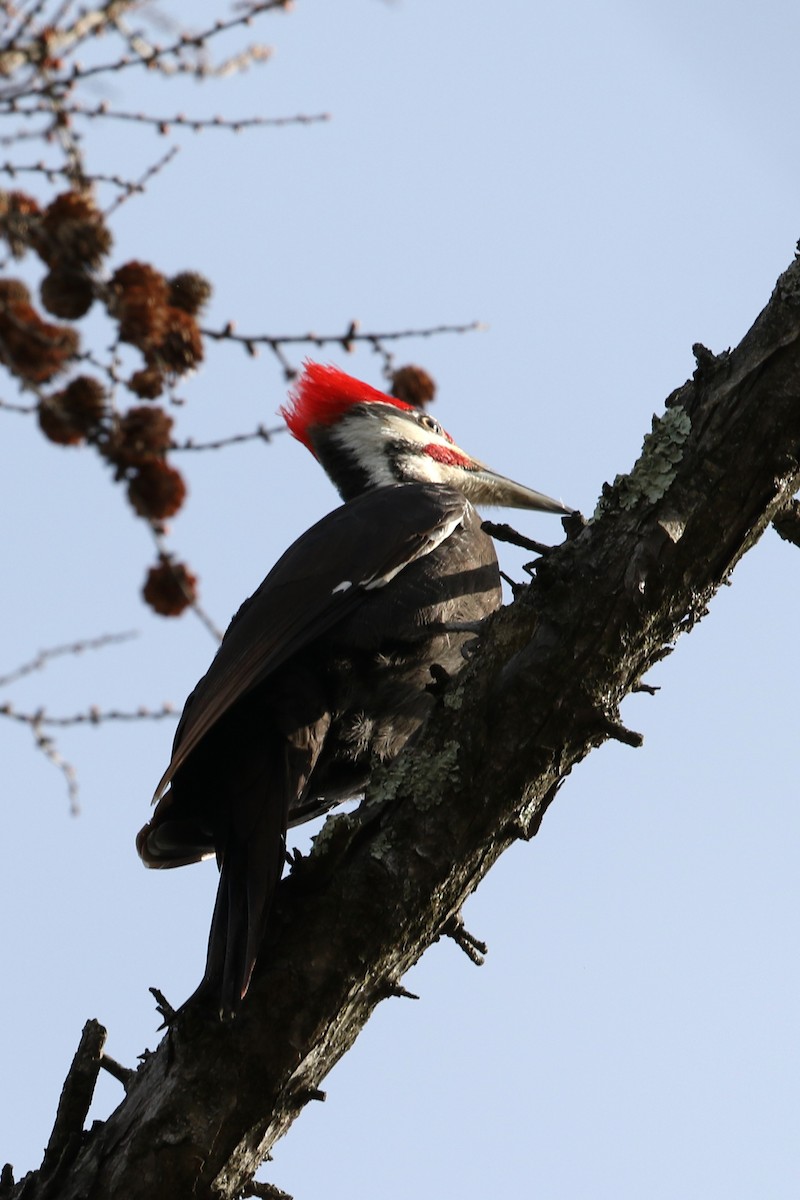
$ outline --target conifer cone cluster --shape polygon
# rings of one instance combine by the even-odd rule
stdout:
[[[107,395],[102,385],[93,377],[81,375],[75,378],[61,391],[42,398],[39,403],[37,413],[40,429],[49,440],[61,445],[77,445],[88,439],[99,437],[107,411]]]
[[[430,375],[421,367],[414,365],[407,365],[397,369],[392,373],[391,386],[391,394],[396,398],[415,407],[423,408],[435,398],[436,384]]]
[[[204,348],[196,316],[210,295],[210,284],[201,276],[187,271],[169,280],[149,264],[132,260],[117,269],[110,282],[109,312],[118,319],[120,340],[135,346],[143,353],[146,366],[132,375],[126,386],[143,399],[155,399],[160,395],[166,382],[178,378],[192,370],[204,359]]]
[[[47,268],[40,285],[41,304],[48,313],[65,321],[79,320],[98,299],[117,324],[119,340],[140,350],[145,363],[129,377],[125,386],[141,400],[156,401],[168,386],[203,362],[204,348],[197,317],[211,295],[210,283],[197,272],[183,271],[169,279],[150,264],[134,260],[125,263],[108,276],[103,267],[112,247],[112,236],[90,190],[74,188],[59,194],[45,207],[24,192],[0,190],[0,237],[15,258],[33,252]],[[49,323],[36,311],[28,287],[20,280],[0,277],[0,361],[23,384],[38,390],[37,418],[40,430],[50,441],[67,447],[90,443],[113,468],[116,480],[126,485],[128,499],[135,513],[157,526],[180,511],[187,492],[182,474],[165,460],[172,443],[173,418],[159,405],[141,404],[121,413],[114,410],[107,387],[91,375],[80,374],[56,391],[45,393],[40,389],[66,371],[79,350],[79,337],[73,326]],[[142,593],[147,603],[162,615],[177,615],[195,600],[197,581],[185,565],[162,556],[149,573]]]
[[[8,191],[0,190],[0,234],[6,241],[14,258],[21,258],[33,245],[34,231],[38,226],[41,215],[40,206],[34,198],[21,191]]]
[[[79,341],[77,333],[70,327],[46,322],[33,307],[28,289],[21,281],[14,279],[0,279],[0,360],[10,372],[26,383],[35,384],[47,383],[65,369],[78,348]]]
[[[197,579],[184,564],[162,556],[157,564],[150,569],[142,590],[143,598],[154,611],[163,616],[178,616],[196,600]]]

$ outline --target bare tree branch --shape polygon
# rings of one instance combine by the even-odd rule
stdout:
[[[319,335],[313,332],[302,334],[276,335],[265,334],[243,335],[236,332],[233,322],[229,322],[220,330],[202,328],[203,335],[211,340],[232,342],[241,345],[252,358],[257,355],[259,346],[266,346],[278,359],[286,379],[291,382],[298,370],[287,358],[285,352],[287,347],[304,345],[319,348],[327,346],[338,346],[349,354],[358,343],[365,343],[384,358],[384,373],[390,375],[393,357],[384,344],[410,338],[425,338],[447,334],[461,334],[478,331],[484,327],[477,321],[461,324],[446,324],[430,327],[378,333],[374,332],[361,332],[358,321],[354,319],[342,334]]]
[[[31,673],[43,669],[55,658],[80,655],[88,650],[102,649],[108,646],[131,640],[138,636],[135,630],[119,633],[111,633],[58,646],[47,648],[39,652],[34,658],[14,669],[4,676],[0,676],[0,687],[5,687]]]
[[[144,705],[132,710],[102,709],[98,706],[93,706],[86,711],[64,716],[50,716],[45,709],[40,709],[33,713],[20,711],[7,702],[0,705],[0,716],[28,725],[36,730],[46,727],[57,728],[69,728],[81,725],[90,725],[95,726],[111,722],[157,721],[178,716],[175,707],[167,702],[155,710]]]
[[[220,20],[196,33],[183,32],[167,45],[161,46],[143,36],[141,32],[127,31],[124,22],[125,13],[139,7],[138,0],[109,0],[105,4],[82,14],[75,24],[64,26],[55,21],[32,33],[27,42],[25,37],[44,5],[29,13],[22,26],[12,30],[0,50],[0,75],[11,76],[27,65],[39,68],[45,58],[56,64],[61,60],[67,61],[81,43],[101,30],[116,29],[127,44],[129,53],[103,63],[84,67],[73,62],[72,68],[43,81],[19,84],[0,93],[0,100],[16,100],[36,96],[51,96],[71,90],[76,83],[100,75],[116,74],[132,67],[156,69],[168,74],[187,73],[199,79],[226,75],[255,63],[266,61],[270,54],[269,47],[253,45],[215,66],[202,56],[209,41],[229,31],[249,24],[255,18],[267,12],[286,8],[290,0],[255,0],[242,6],[238,14],[226,20]]]
[[[59,717],[50,716],[42,705],[34,711],[21,711],[8,700],[0,704],[0,717],[15,721],[28,727],[32,735],[35,748],[64,776],[71,812],[78,814],[78,780],[75,766],[63,756],[53,737],[47,732],[47,728],[63,728],[81,725],[97,726],[107,722],[123,722],[161,719],[176,716],[174,708],[167,703],[154,710],[141,706],[134,711],[106,710],[94,705],[86,712]],[[0,686],[9,686],[33,673],[44,669],[55,659],[67,656],[77,656],[88,650],[95,650],[130,640],[138,635],[134,632],[114,633],[42,650],[34,657],[0,678]]]
[[[231,435],[207,442],[199,443],[190,438],[182,442],[174,443],[169,447],[173,451],[194,451],[217,450],[233,445],[258,440],[270,443],[276,435],[286,434],[286,425],[268,428],[260,424],[253,432],[243,434]]]
[[[83,1125],[90,1106],[100,1066],[100,1062],[107,1034],[105,1029],[95,1020],[89,1020],[84,1027],[78,1048],[71,1064],[62,1092],[53,1129],[45,1151],[42,1167],[42,1175],[48,1186],[52,1187],[63,1175],[78,1152],[82,1139]]]
[[[220,130],[236,133],[252,129],[321,123],[330,120],[330,114],[325,113],[270,117],[226,118],[218,115],[206,118],[190,117],[182,113],[177,113],[170,116],[157,116],[135,111],[114,110],[104,101],[90,107],[76,102],[63,104],[60,110],[68,118],[115,120],[149,126],[164,136],[174,128],[185,129],[195,133],[207,130]],[[0,139],[0,144],[14,144],[27,137],[43,138],[51,131],[53,112],[51,103],[41,101],[28,107],[18,105],[14,106],[14,115],[26,119],[31,119],[44,116],[48,118],[47,125],[27,133],[18,131]]]

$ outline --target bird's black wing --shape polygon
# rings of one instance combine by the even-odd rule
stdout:
[[[172,760],[156,791],[155,800],[162,796],[180,767],[229,708],[299,651],[356,609],[365,591],[385,585],[406,566],[429,553],[449,537],[464,518],[468,503],[461,493],[444,485],[411,483],[372,490],[334,510],[302,535],[282,556],[253,595],[242,606],[233,619],[209,669],[187,700],[175,737]]]

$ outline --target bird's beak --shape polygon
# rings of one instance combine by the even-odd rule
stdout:
[[[459,486],[471,502],[477,505],[484,505],[530,509],[557,514],[568,515],[575,510],[565,505],[560,501],[543,494],[496,473],[477,460],[472,460],[471,468],[464,470]]]

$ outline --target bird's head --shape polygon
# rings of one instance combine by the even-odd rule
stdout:
[[[442,483],[460,490],[473,504],[525,508],[568,515],[572,510],[561,503],[493,472],[485,464],[465,453],[430,415],[348,375],[334,367],[309,362],[290,390],[290,402],[280,410],[291,433],[314,454],[345,501],[371,488],[409,482]]]

